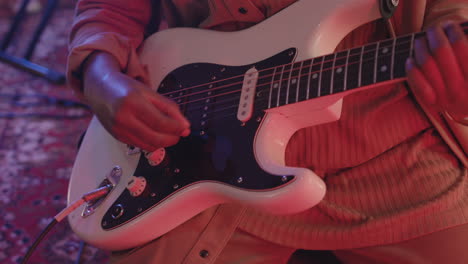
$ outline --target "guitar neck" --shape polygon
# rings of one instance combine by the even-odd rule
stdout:
[[[413,56],[415,39],[425,36],[425,31],[378,42],[340,52],[263,70],[256,88],[269,93],[267,109],[343,92],[372,85],[405,78],[405,64],[407,59]],[[463,31],[468,35],[468,21],[461,24]]]

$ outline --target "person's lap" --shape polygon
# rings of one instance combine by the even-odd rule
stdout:
[[[468,263],[468,223],[460,226],[454,227],[436,232],[410,240],[394,244],[347,250],[338,250],[333,252],[342,263],[348,263],[352,264],[357,263],[362,264],[375,263],[384,264],[388,263],[409,264],[440,264],[438,263],[463,264]]]
[[[300,250],[271,243],[238,229],[236,229],[219,254],[205,258],[198,256],[193,257],[189,256],[198,237],[196,229],[203,229],[206,221],[211,217],[202,214],[164,236],[140,248],[123,253],[112,254],[111,263],[200,263],[223,264],[316,264],[324,263],[329,264],[343,263],[348,264],[392,263],[405,264],[420,264],[441,263],[460,264],[468,263],[468,224],[447,229],[436,232],[410,240],[392,244],[353,249],[329,251],[318,251]]]

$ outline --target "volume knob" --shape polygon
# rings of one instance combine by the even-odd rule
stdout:
[[[166,153],[165,148],[158,148],[158,149],[152,152],[149,152],[145,154],[146,157],[148,161],[151,166],[156,166],[162,163],[164,160],[166,156]]]
[[[140,176],[141,177],[132,176],[132,177],[128,183],[126,188],[129,190],[130,194],[134,197],[136,197],[142,194],[146,188],[147,182],[145,178]]]

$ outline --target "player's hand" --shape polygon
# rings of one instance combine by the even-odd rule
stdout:
[[[427,104],[437,108],[441,111],[446,111],[452,116],[455,121],[462,123],[468,123],[468,40],[461,27],[458,23],[453,22],[440,26],[430,28],[427,32],[427,36],[415,40],[414,59],[410,58],[407,62],[406,67],[408,82],[414,92]]]
[[[176,144],[181,136],[188,136],[190,124],[182,114],[177,104],[165,97],[152,91],[143,83],[133,79],[123,73],[116,67],[110,54],[102,53],[94,57],[85,71],[84,88],[85,96],[90,106],[106,130],[120,141],[140,148],[147,151],[153,151],[160,147],[166,147]]]

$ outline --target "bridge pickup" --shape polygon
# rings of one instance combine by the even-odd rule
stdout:
[[[254,106],[254,101],[256,90],[256,86],[258,79],[259,74],[257,69],[254,66],[245,73],[241,93],[238,109],[237,116],[238,120],[245,123],[252,117]]]

